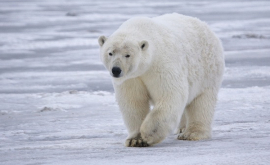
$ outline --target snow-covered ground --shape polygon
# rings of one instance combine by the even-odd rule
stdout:
[[[17,0],[10,1],[2,0],[0,6],[0,165],[37,165],[46,164],[50,165],[117,164],[205,164],[266,165],[270,164],[270,39],[270,1],[256,0],[230,0],[222,1],[208,0],[204,1],[196,0],[170,0],[164,1],[158,0],[118,1],[100,0],[78,0],[74,1],[62,0],[51,0],[43,1],[29,0],[25,1]],[[125,148],[123,143],[127,133],[117,106],[114,99],[114,94],[109,74],[105,70],[99,59],[99,51],[97,41],[99,35],[110,35],[125,20],[138,15],[153,16],[175,12],[197,17],[207,22],[223,41],[226,59],[226,70],[222,87],[220,91],[213,128],[213,139],[195,142],[176,140],[176,135],[171,135],[161,143],[149,148]]]

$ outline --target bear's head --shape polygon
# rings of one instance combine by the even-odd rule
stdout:
[[[110,73],[115,83],[120,84],[126,80],[131,78],[135,78],[145,73],[147,69],[148,69],[150,65],[151,59],[149,52],[149,43],[145,40],[136,41],[130,37],[118,35],[115,35],[108,38],[104,36],[100,36],[98,40],[100,47],[100,56],[102,61],[104,65]]]

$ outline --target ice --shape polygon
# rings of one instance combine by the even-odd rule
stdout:
[[[226,1],[216,0],[185,0],[181,1],[173,0],[126,1],[122,0],[111,1],[107,0],[83,0],[69,1],[65,0],[45,1],[36,1],[32,0],[24,1],[15,0],[13,1],[0,1],[0,153],[0,165],[7,165],[48,164],[52,165],[95,164],[148,164],[183,164],[187,165],[204,164],[210,165],[221,164],[253,165],[257,164],[266,165],[270,164],[270,115],[269,111],[270,103],[270,1],[230,0]],[[174,12],[181,13],[199,18],[208,23],[221,39],[225,49],[226,67],[223,84],[219,94],[219,99],[216,109],[212,139],[203,141],[180,141],[176,139],[177,135],[172,134],[161,143],[149,148],[130,148],[124,147],[124,141],[127,135],[127,131],[125,127],[115,99],[110,75],[105,69],[100,60],[97,38],[101,35],[109,36],[121,23],[129,18],[137,16],[147,16],[151,17]]]

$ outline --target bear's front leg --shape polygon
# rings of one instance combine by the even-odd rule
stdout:
[[[127,80],[120,85],[114,85],[115,92],[116,94],[116,98],[126,126],[129,134],[125,142],[125,146],[130,147],[145,147],[149,145],[142,139],[140,132],[140,127],[146,116],[149,113],[150,109],[149,96],[145,87],[141,80],[137,79],[129,79],[131,80]]]
[[[177,126],[180,120],[180,118],[183,112],[184,107],[181,104],[175,102],[174,105],[170,104],[164,100],[166,102],[160,102],[159,105],[155,106],[154,108],[148,115],[142,124],[141,128],[140,129],[142,139],[149,145],[152,145],[160,142],[166,138]]]

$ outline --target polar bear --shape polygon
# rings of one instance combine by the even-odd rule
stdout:
[[[115,95],[126,126],[128,130],[128,136],[125,142],[126,147],[146,147],[160,142],[178,127],[179,133],[178,140],[199,140],[211,138],[211,125],[218,93],[222,80],[224,69],[224,62],[223,49],[220,41],[205,23],[196,18],[173,13],[152,18],[142,17],[131,18],[122,24],[110,37],[100,36],[98,40],[100,47],[100,56],[103,63],[112,76],[113,84],[115,91]]]

